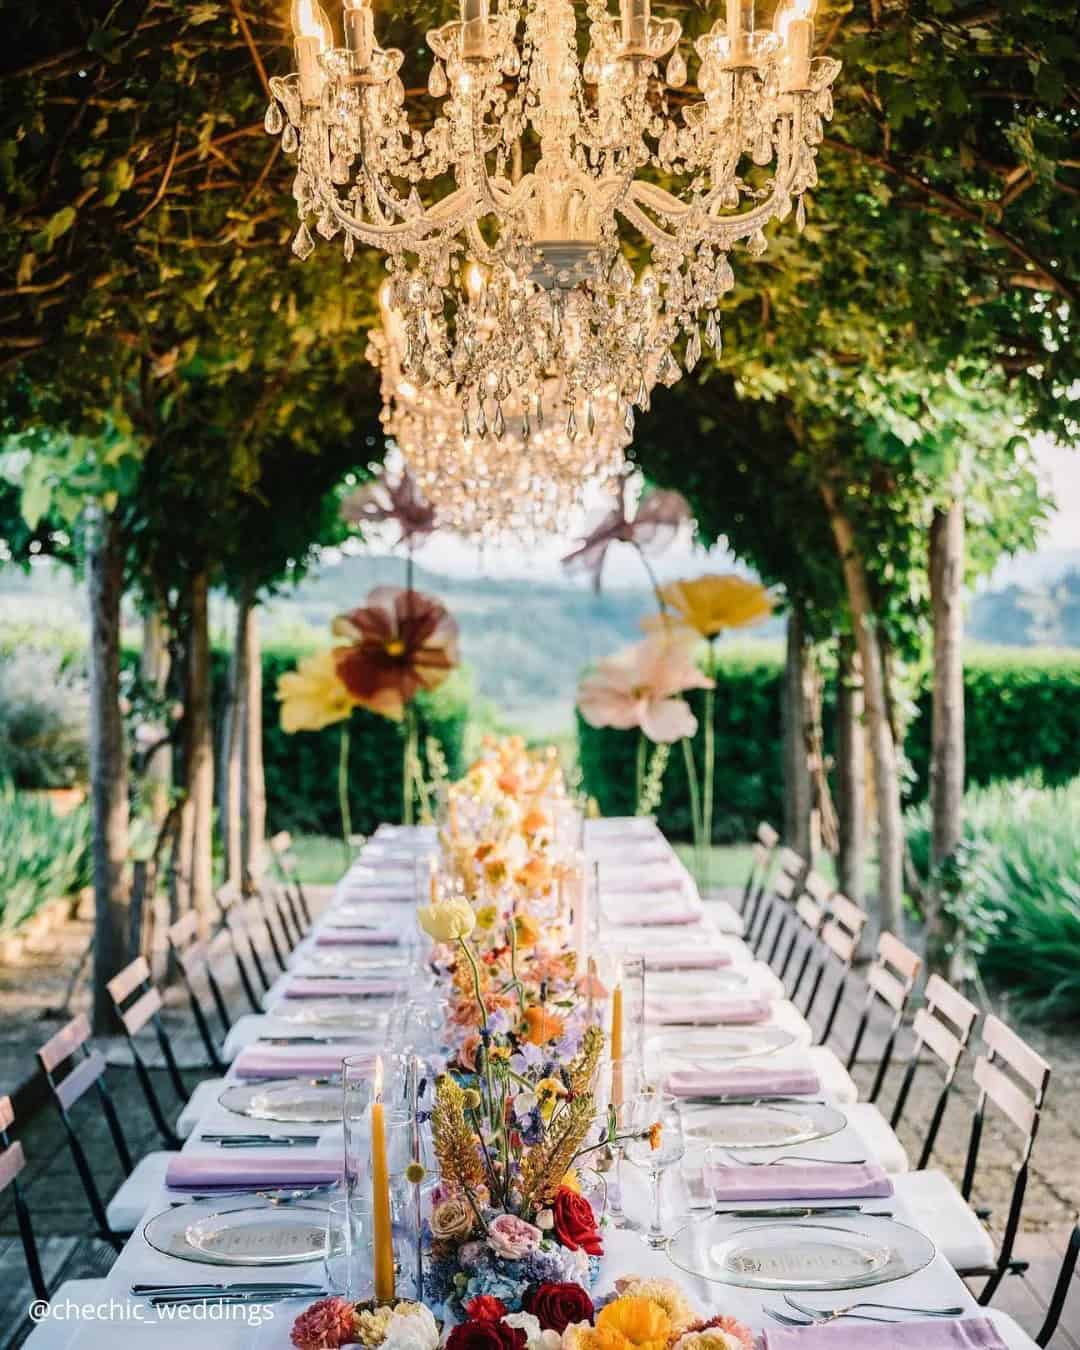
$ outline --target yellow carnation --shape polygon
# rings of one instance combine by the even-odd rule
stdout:
[[[673,1329],[671,1320],[663,1306],[650,1298],[634,1295],[624,1295],[607,1305],[597,1316],[596,1324],[598,1329],[615,1331],[638,1350],[665,1350]]]

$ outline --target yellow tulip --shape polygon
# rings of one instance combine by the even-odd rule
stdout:
[[[348,717],[356,703],[337,674],[333,649],[327,649],[302,659],[296,670],[284,673],[279,677],[277,688],[282,730],[289,734],[299,731],[316,731]]]
[[[766,590],[758,583],[734,574],[707,574],[692,580],[678,580],[662,587],[659,593],[668,611],[667,615],[650,616],[643,625],[647,630],[657,631],[672,619],[706,638],[711,638],[728,629],[742,628],[764,620],[772,611],[772,601]]]
[[[466,938],[472,933],[476,923],[476,916],[470,904],[462,897],[451,897],[419,908],[417,912],[421,926],[436,942],[448,942]]]

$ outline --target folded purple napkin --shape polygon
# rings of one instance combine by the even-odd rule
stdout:
[[[340,1072],[342,1060],[347,1056],[359,1056],[371,1052],[370,1044],[357,1043],[328,1046],[280,1047],[250,1046],[239,1053],[232,1066],[236,1078],[247,1080],[286,1078],[294,1076],[307,1077],[327,1077]]]
[[[783,1068],[745,1065],[731,1068],[714,1070],[696,1069],[679,1070],[667,1075],[666,1082],[668,1092],[679,1097],[693,1097],[756,1096],[767,1097],[812,1095],[820,1092],[820,1082],[814,1070],[799,1068]]]
[[[696,947],[692,946],[682,947],[658,947],[650,950],[645,954],[647,970],[700,970],[726,967],[732,965],[732,958],[730,950],[703,945]]]
[[[674,892],[670,897],[658,895],[647,901],[638,895],[618,894],[607,895],[602,898],[602,909],[605,917],[612,926],[642,926],[646,927],[686,925],[701,921],[704,911],[701,902]]]
[[[339,925],[333,924],[323,929],[315,936],[315,945],[320,946],[359,945],[393,945],[399,942],[399,929],[377,928],[345,924]]]
[[[791,1200],[821,1200],[889,1197],[894,1193],[892,1182],[882,1168],[875,1164],[791,1164],[779,1162],[773,1165],[712,1166],[705,1169],[705,1183],[719,1202]]]
[[[403,988],[400,980],[370,977],[342,978],[325,978],[294,976],[283,985],[282,993],[285,998],[391,997]]]
[[[313,1186],[336,1182],[342,1175],[342,1158],[335,1153],[318,1153],[293,1149],[287,1154],[276,1154],[267,1149],[249,1150],[225,1150],[213,1155],[198,1155],[186,1152],[177,1154],[169,1162],[166,1173],[166,1186],[174,1190],[195,1192],[264,1186]]]
[[[415,888],[412,883],[390,883],[380,879],[369,883],[350,883],[337,893],[337,899],[343,903],[413,903],[416,897]]]
[[[707,995],[699,997],[672,995],[645,998],[645,1020],[655,1024],[737,1025],[756,1024],[769,1020],[772,1014],[772,1002],[766,995],[750,996],[729,996]]]
[[[914,1321],[876,1326],[838,1322],[797,1330],[769,1329],[761,1336],[761,1350],[1008,1350],[990,1320],[981,1316],[951,1321],[941,1319]]]

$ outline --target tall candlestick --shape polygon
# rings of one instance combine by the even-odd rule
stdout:
[[[580,972],[585,970],[588,953],[588,931],[587,922],[588,918],[587,891],[583,869],[578,867],[573,874],[574,879],[571,894],[571,900],[573,908],[573,943],[576,954],[576,969]]]
[[[434,855],[429,857],[429,897],[432,904],[437,904],[439,899],[438,888],[437,862]]]
[[[343,20],[347,47],[350,53],[352,65],[356,69],[364,69],[370,64],[374,49],[374,25],[373,14],[369,0],[345,0]]]
[[[613,990],[612,999],[611,1057],[612,1061],[612,1102],[617,1108],[623,1105],[623,999],[622,975],[621,969],[617,976],[617,981]]]
[[[461,11],[462,20],[461,41],[461,54],[464,59],[482,59],[488,57],[488,32],[489,0],[462,0]]]
[[[376,1057],[371,1114],[371,1171],[373,1226],[373,1255],[375,1300],[380,1303],[392,1303],[395,1296],[395,1281],[389,1182],[386,1148],[384,1110],[381,1098],[383,1069],[381,1057]]]
[[[644,48],[647,44],[649,24],[651,13],[650,0],[621,0],[620,4],[622,25],[622,36],[625,47],[632,50]]]

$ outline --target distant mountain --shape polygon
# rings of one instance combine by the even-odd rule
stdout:
[[[1080,570],[1072,570],[1055,580],[1025,587],[1017,584],[976,596],[969,607],[968,636],[984,643],[1023,647],[1030,646],[1080,647]]]

